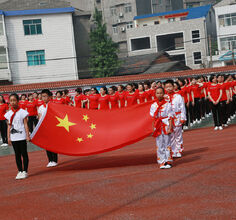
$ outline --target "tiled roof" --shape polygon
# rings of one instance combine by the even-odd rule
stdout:
[[[194,19],[204,17],[207,15],[211,7],[211,5],[208,5],[204,6],[190,8],[177,10],[175,11],[171,11],[159,13],[149,14],[145,15],[137,16],[134,17],[134,20],[143,19],[153,17],[163,16],[175,14],[188,13],[186,20],[190,19]]]
[[[236,66],[225,66],[227,67],[208,68],[204,69],[188,70],[183,71],[169,72],[149,74],[134,75],[122,76],[102,78],[84,79],[80,80],[66,81],[50,82],[44,83],[26,84],[16,85],[0,86],[0,93],[7,93],[25,91],[34,91],[41,90],[46,88],[50,89],[71,88],[79,86],[83,87],[84,86],[104,85],[111,84],[123,83],[148,80],[161,79],[180,77],[196,75],[204,75],[224,73],[236,73]]]

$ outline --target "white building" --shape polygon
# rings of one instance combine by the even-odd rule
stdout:
[[[232,55],[232,51],[236,50],[236,1],[234,0],[224,0],[214,6],[216,18],[217,38],[218,52],[216,56],[215,54],[212,58],[213,63],[213,67],[221,66],[232,65],[232,60],[233,56]],[[235,51],[234,54],[236,55]]]
[[[69,7],[64,8],[44,8],[24,10],[18,10],[10,11],[4,10],[2,14],[5,21],[6,37],[3,34],[0,42],[0,46],[4,47],[8,47],[10,69],[4,69],[6,75],[8,70],[11,76],[7,77],[15,84],[22,84],[40,82],[45,82],[67,80],[74,80],[78,79],[78,75],[74,37],[72,14],[75,8]],[[0,55],[1,53],[1,47],[0,48]]]

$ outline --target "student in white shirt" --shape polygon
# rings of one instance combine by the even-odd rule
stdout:
[[[11,110],[6,113],[5,116],[8,122],[8,144],[13,146],[14,151],[15,153],[15,157],[18,170],[19,171],[16,177],[16,179],[24,179],[28,177],[28,166],[29,162],[27,150],[27,142],[25,141],[30,141],[29,131],[27,123],[27,119],[28,113],[27,111],[20,108],[19,105],[19,97],[18,95],[14,93],[9,96],[10,103],[11,107]],[[23,159],[23,167],[22,164],[22,157]]]

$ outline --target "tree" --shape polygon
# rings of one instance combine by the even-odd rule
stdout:
[[[91,55],[89,59],[89,62],[90,70],[95,77],[105,77],[112,76],[117,72],[119,68],[121,63],[120,62],[117,55],[118,51],[118,45],[112,41],[111,37],[107,34],[107,31],[106,24],[103,24],[102,14],[96,7],[95,10],[93,17],[94,27],[92,31],[91,29],[89,43],[91,50]]]

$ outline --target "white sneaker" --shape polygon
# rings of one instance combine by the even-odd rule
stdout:
[[[193,125],[193,123],[190,123],[191,128]]]
[[[25,171],[23,171],[22,174],[22,178],[20,179],[24,179],[28,177],[28,173]]]
[[[202,117],[203,121],[205,118],[206,117]]]
[[[163,164],[161,164],[160,167],[160,169],[165,169],[165,165]]]
[[[53,161],[52,163],[51,161],[51,167],[54,167],[58,165],[57,163]]]
[[[189,129],[188,126],[185,126],[185,129],[188,130]]]
[[[15,179],[17,180],[22,179],[22,172],[18,172],[18,173]]]
[[[197,120],[197,123],[200,124],[201,122],[201,120]]]
[[[166,169],[172,168],[172,166],[168,164],[166,164],[165,166],[165,170]]]
[[[222,125],[225,127],[228,127],[228,125],[226,124]]]
[[[3,147],[7,147],[9,145],[6,143],[4,143],[0,146]]]
[[[47,165],[47,167],[52,167],[52,162],[49,162]]]
[[[176,156],[177,158],[181,158],[182,157],[181,153],[177,153]]]
[[[223,130],[223,127],[221,126],[219,126],[219,130]]]
[[[233,116],[230,117],[232,121],[234,118]]]
[[[219,128],[217,126],[213,129],[215,130],[218,130]]]

